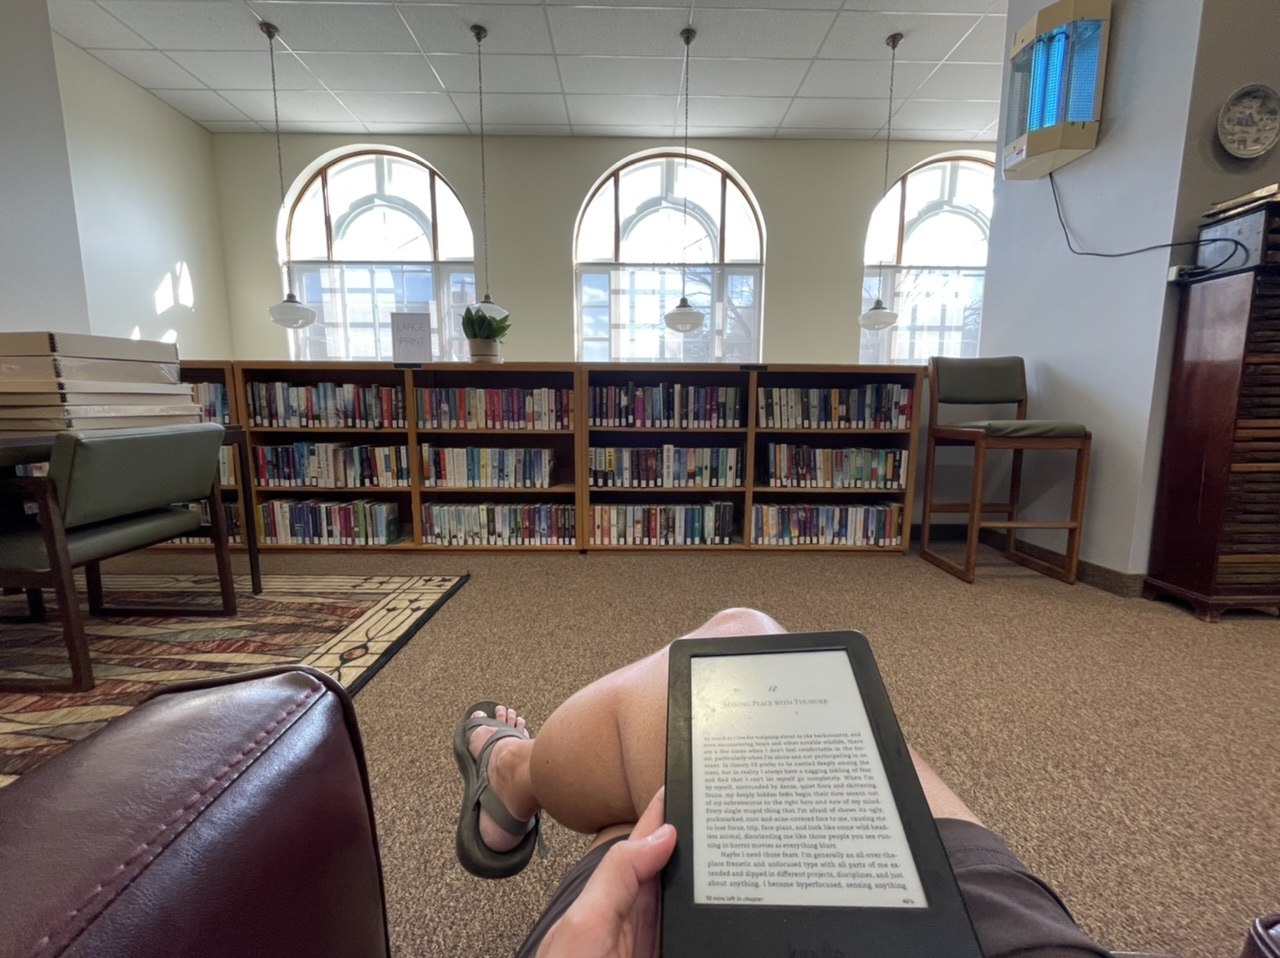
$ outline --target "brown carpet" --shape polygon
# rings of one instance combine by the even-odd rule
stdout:
[[[1280,673],[1280,625],[1272,618],[1244,613],[1210,626],[1180,608],[1052,582],[984,551],[977,584],[966,585],[917,559],[824,555],[341,555],[343,573],[472,574],[471,582],[432,622],[433,642],[409,644],[360,695],[357,706],[368,749],[385,866],[393,941],[397,956],[508,956],[585,840],[553,824],[546,831],[551,855],[508,882],[485,883],[466,875],[454,860],[453,835],[460,789],[448,742],[461,709],[478,697],[509,701],[539,724],[563,698],[592,679],[655,649],[725,606],[750,605],[764,609],[793,631],[857,627],[869,635],[906,734],[968,803],[1059,891],[1087,930],[1113,949],[1166,952],[1191,958],[1234,958],[1252,917],[1280,909]],[[268,572],[333,572],[331,557],[265,555]],[[128,559],[133,571],[159,561],[173,572],[174,556]],[[205,557],[191,557],[192,571],[202,571]]]

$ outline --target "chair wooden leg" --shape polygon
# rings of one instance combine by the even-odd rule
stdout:
[[[89,609],[91,613],[96,614],[102,612],[105,606],[100,564],[99,560],[84,564]]]
[[[37,588],[31,588],[26,590],[26,594],[28,603],[28,608],[31,619],[35,622],[45,622],[47,619],[47,612],[44,601],[42,589]]]
[[[963,579],[971,584],[975,579],[976,571],[977,552],[982,515],[982,508],[984,489],[986,450],[985,443],[980,441],[975,444],[971,494],[966,543],[966,549]]]
[[[1011,522],[1016,521],[1020,498],[1023,458],[1023,450],[1015,449],[1012,454],[1012,461],[1010,481],[1009,506],[1007,517]],[[1005,552],[1007,556],[1013,554],[1016,550],[1016,529],[1010,528],[1006,533]]]
[[[931,432],[927,441],[926,469],[923,496],[923,505],[921,525],[921,548],[922,552],[929,550],[933,505],[933,495],[936,443]]]
[[[220,586],[223,612],[227,615],[234,615],[237,610],[236,599],[225,516],[217,476],[209,499],[211,519],[211,536]],[[241,487],[247,490],[247,485]]]
[[[1076,524],[1069,530],[1065,559],[1065,581],[1073,584],[1076,580],[1078,571],[1079,555],[1091,450],[1091,439],[1086,439],[1081,448],[1077,451],[1071,511],[1071,521]]]

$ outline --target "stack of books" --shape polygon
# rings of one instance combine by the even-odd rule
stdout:
[[[201,421],[201,409],[192,400],[192,388],[180,381],[177,348],[172,344],[79,334],[44,332],[0,333],[0,435],[22,435],[76,429],[97,429],[171,425]]]

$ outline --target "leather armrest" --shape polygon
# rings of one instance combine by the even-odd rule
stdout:
[[[346,691],[324,673],[295,666],[189,686],[159,695],[0,792],[0,871],[7,889],[0,899],[0,958],[121,955],[210,958],[234,955],[386,956],[389,952],[380,860],[359,733]]]
[[[1256,919],[1251,926],[1242,954],[1242,958],[1280,958],[1280,912],[1263,918]]]

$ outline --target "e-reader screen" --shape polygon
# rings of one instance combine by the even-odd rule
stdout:
[[[694,903],[844,907],[924,908],[927,901],[848,656],[842,649],[767,654],[697,656],[690,662]]]
[[[662,952],[665,958],[820,955],[876,958],[980,958],[981,953],[951,866],[865,635],[850,631],[678,640],[669,647],[666,818],[677,828],[676,846],[662,876]]]

